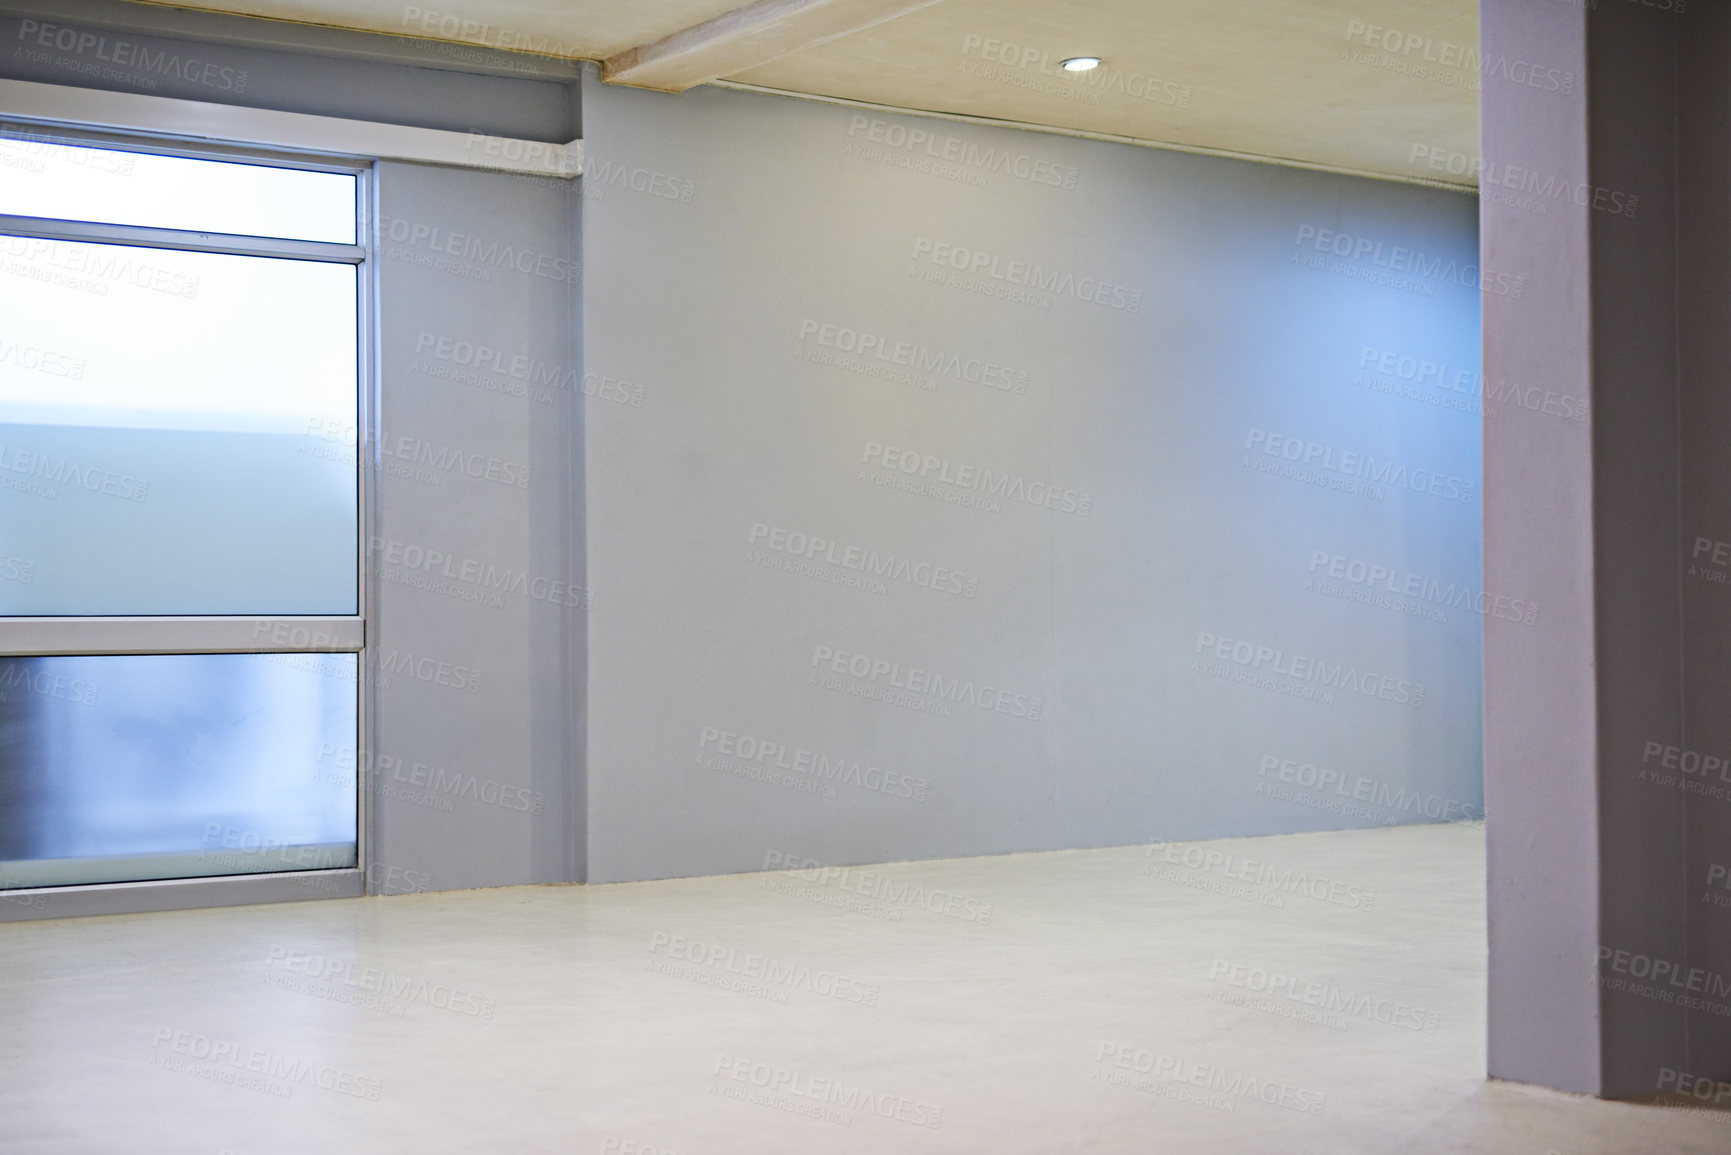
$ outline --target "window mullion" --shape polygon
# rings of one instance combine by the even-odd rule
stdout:
[[[365,626],[361,617],[227,617],[13,617],[0,619],[0,657],[172,653],[359,652],[365,644]]]
[[[73,242],[118,244],[136,247],[186,250],[222,254],[360,264],[366,257],[365,245],[281,239],[100,223],[0,214],[0,234]]]

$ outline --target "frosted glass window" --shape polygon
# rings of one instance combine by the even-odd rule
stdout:
[[[47,138],[0,137],[0,214],[352,244],[356,242],[356,176],[352,175],[61,144]]]
[[[363,249],[356,244],[358,176],[61,144],[14,133],[0,140],[0,615],[51,620],[11,639],[0,623],[0,890],[357,867],[358,785],[359,653],[183,653],[194,648],[271,649],[308,643],[280,619],[359,615]],[[135,226],[199,233],[163,247],[145,246]],[[188,621],[214,615],[261,619],[249,630]],[[81,617],[152,619],[70,626],[52,620]],[[43,638],[72,652],[40,655]]]
[[[357,794],[353,771],[357,724],[357,657],[351,654],[225,654],[217,655],[82,656],[0,659],[0,889],[356,866]]]
[[[355,265],[0,236],[0,615],[337,615],[358,613],[358,274]]]

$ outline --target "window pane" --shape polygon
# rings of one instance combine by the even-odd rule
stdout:
[[[351,654],[89,656],[0,659],[0,889],[351,866],[356,862],[357,794],[353,771],[357,724],[357,658]]]
[[[67,145],[42,138],[10,136],[0,139],[0,214],[343,243],[356,243],[356,175],[320,172]]]
[[[0,236],[0,615],[352,614],[358,612],[357,319],[356,266]]]

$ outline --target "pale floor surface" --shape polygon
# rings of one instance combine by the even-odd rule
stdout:
[[[1731,1152],[1731,1116],[1595,1101],[1485,1080],[1483,833],[1469,826],[1436,826],[1207,843],[905,864],[836,876],[747,875],[600,887],[543,887],[0,925],[0,1152],[35,1153],[566,1152],[631,1155],[806,1153],[1481,1153],[1591,1155]],[[1259,875],[1251,862],[1301,871],[1312,896]]]

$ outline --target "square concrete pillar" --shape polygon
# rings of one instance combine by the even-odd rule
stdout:
[[[1731,23],[1723,6],[1574,5],[1491,0],[1482,4],[1481,240],[1485,347],[1485,589],[1539,602],[1538,627],[1486,617],[1485,754],[1490,902],[1490,1075],[1616,1098],[1678,1089],[1688,1077],[1731,1078],[1731,910],[1715,902],[1731,853],[1731,591],[1731,478],[1731,319],[1727,123]]]

